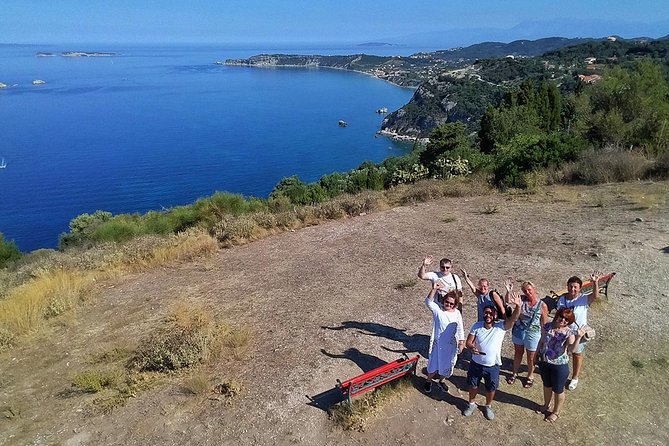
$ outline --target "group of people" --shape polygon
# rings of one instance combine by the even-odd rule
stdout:
[[[440,259],[438,271],[428,271],[433,259],[427,256],[418,269],[418,278],[431,281],[432,286],[425,302],[433,315],[433,328],[430,341],[425,392],[431,392],[434,380],[447,392],[448,388],[445,380],[452,375],[459,355],[467,348],[471,353],[467,374],[468,405],[463,411],[463,416],[471,416],[478,407],[475,401],[482,380],[485,388],[485,405],[480,407],[486,419],[493,420],[494,414],[491,405],[499,384],[502,342],[507,331],[511,330],[514,353],[512,372],[505,380],[509,386],[520,380],[518,375],[523,357],[526,354],[528,371],[523,387],[533,387],[537,362],[543,385],[544,400],[537,410],[548,423],[558,420],[565,398],[565,388],[576,390],[583,361],[583,353],[588,340],[594,336],[594,331],[587,324],[588,308],[593,301],[599,298],[599,280],[602,273],[594,272],[590,277],[593,283],[592,294],[582,294],[583,281],[574,275],[567,280],[567,292],[558,298],[555,316],[549,322],[549,308],[538,296],[535,285],[527,280],[521,284],[520,293],[514,291],[514,281],[506,279],[504,298],[492,287],[488,279],[480,278],[476,287],[466,270],[461,269],[464,279],[477,301],[477,319],[465,337],[462,315],[463,282],[452,270],[452,261],[446,258]],[[573,361],[572,377],[567,387],[570,355]]]

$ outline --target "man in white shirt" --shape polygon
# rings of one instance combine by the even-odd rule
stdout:
[[[469,388],[469,406],[462,412],[465,417],[473,414],[477,406],[475,402],[481,380],[485,381],[485,390],[486,404],[482,408],[485,418],[489,420],[495,419],[491,406],[499,381],[499,375],[501,363],[501,350],[504,337],[507,331],[511,329],[520,314],[522,301],[518,293],[509,293],[509,300],[515,307],[511,317],[495,323],[497,312],[496,308],[492,303],[483,308],[483,321],[476,322],[472,327],[466,341],[466,348],[472,351],[472,355],[467,374],[467,381]]]
[[[450,292],[455,292],[456,296],[457,308],[462,312],[462,305],[461,301],[462,295],[462,282],[458,276],[452,272],[452,263],[450,259],[444,258],[439,261],[440,267],[439,271],[426,271],[426,268],[431,265],[433,260],[431,256],[426,256],[419,268],[418,273],[418,278],[425,280],[430,280],[434,286],[437,282],[442,282],[442,288],[438,291],[436,300],[439,305],[443,307],[443,298]]]

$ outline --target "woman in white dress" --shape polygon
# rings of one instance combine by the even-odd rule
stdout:
[[[439,383],[442,388],[447,391],[447,387],[444,380],[452,375],[457,359],[457,355],[463,351],[465,338],[461,313],[456,307],[457,299],[455,293],[449,293],[444,297],[443,304],[444,310],[434,301],[435,294],[444,286],[441,282],[436,282],[425,300],[426,304],[431,311],[434,319],[435,334],[427,366],[428,378],[425,384],[425,391],[430,393],[432,386],[432,380],[438,374],[440,378]]]

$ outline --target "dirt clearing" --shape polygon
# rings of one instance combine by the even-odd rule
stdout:
[[[669,301],[669,231],[668,182],[619,184],[594,187],[557,187],[535,195],[493,195],[471,198],[449,198],[323,224],[222,251],[210,258],[123,278],[117,283],[104,285],[93,302],[62,318],[46,331],[0,357],[0,445],[47,444],[79,445],[276,444],[435,444],[443,441],[453,445],[494,444],[542,445],[557,439],[567,444],[668,444],[669,345],[667,336]],[[547,424],[533,411],[543,397],[540,377],[532,389],[503,382],[509,372],[512,347],[509,333],[505,343],[502,383],[493,404],[497,419],[489,423],[480,412],[466,419],[460,413],[466,401],[465,371],[459,363],[449,392],[422,393],[423,378],[420,372],[413,388],[368,420],[363,432],[344,432],[332,423],[325,412],[307,404],[309,397],[331,388],[337,379],[347,379],[402,354],[426,354],[431,317],[423,302],[428,289],[427,281],[408,286],[425,254],[452,258],[456,272],[463,266],[476,279],[486,275],[499,290],[505,277],[535,282],[541,295],[563,288],[569,275],[586,277],[594,270],[617,273],[610,287],[610,300],[596,305],[589,314],[598,336],[587,348],[579,389],[567,393],[564,409],[557,423]],[[210,377],[212,385],[232,379],[242,384],[240,395],[227,399],[215,393],[194,396],[183,388],[193,371],[164,376],[150,387],[107,414],[93,410],[94,395],[68,392],[73,376],[90,367],[95,354],[138,344],[178,302],[209,305],[224,322],[252,330],[249,352],[239,358],[222,358],[196,372]],[[472,295],[466,292],[463,316],[467,330],[477,317]]]

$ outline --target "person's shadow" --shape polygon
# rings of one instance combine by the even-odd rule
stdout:
[[[430,393],[426,393],[423,387],[426,379],[416,380],[416,389],[427,396],[437,401],[443,401],[451,405],[456,408],[461,412],[468,407],[469,401],[467,377],[453,375],[449,378],[445,380],[449,388],[448,392],[443,390],[435,380],[432,385],[432,389]],[[538,403],[529,399],[500,390],[501,384],[505,382],[500,374],[500,384],[497,388],[493,402],[508,404],[526,408],[533,411],[539,407]],[[479,411],[482,411],[482,406],[485,400],[485,389],[482,381],[477,394],[476,400],[479,405]]]
[[[357,329],[360,333],[372,336],[383,337],[403,344],[404,349],[392,349],[384,347],[385,350],[400,354],[417,353],[424,357],[428,357],[429,336],[420,334],[416,334],[410,335],[406,334],[406,329],[400,329],[382,324],[377,323],[353,321],[343,321],[339,327],[322,326],[321,329],[332,330]]]

